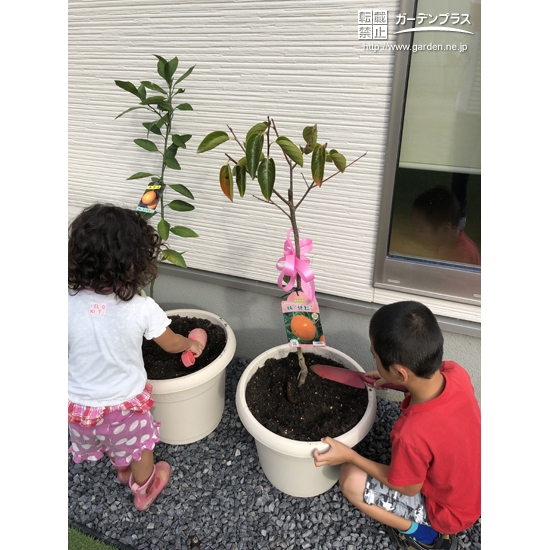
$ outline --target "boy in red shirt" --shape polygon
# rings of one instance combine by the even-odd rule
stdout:
[[[383,306],[372,317],[369,330],[371,349],[378,370],[366,374],[378,378],[375,388],[387,382],[404,386],[408,392],[401,405],[401,414],[391,432],[392,449],[390,466],[381,464],[363,457],[347,446],[329,437],[322,439],[331,446],[326,453],[313,452],[316,466],[341,464],[340,487],[347,499],[365,514],[389,527],[389,534],[398,547],[414,550],[436,549],[453,550],[457,548],[456,533],[472,526],[481,515],[481,433],[480,410],[469,375],[461,366],[452,361],[443,361],[443,336],[433,313],[420,302],[406,301]]]
[[[465,233],[460,224],[460,204],[454,193],[448,188],[440,186],[427,190],[414,200],[412,215],[416,238],[426,247],[431,258],[437,260],[448,261],[474,265],[481,265],[481,259],[479,251],[476,245]]]

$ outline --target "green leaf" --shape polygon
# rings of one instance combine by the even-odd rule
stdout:
[[[247,174],[246,166],[244,166],[240,164],[235,165],[233,169],[236,180],[236,182],[240,197],[244,197],[246,188],[246,172]]]
[[[194,196],[188,188],[181,184],[176,184],[172,185],[169,185],[170,188],[192,200],[194,200]]]
[[[220,186],[225,196],[231,201],[233,201],[233,178],[231,169],[228,164],[224,164],[220,169],[219,178]]]
[[[170,84],[172,80],[173,75],[174,75],[177,69],[179,61],[177,57],[174,57],[168,64],[165,68],[165,77],[166,81]]]
[[[312,125],[314,126],[309,126],[304,128],[303,133],[303,137],[306,142],[306,145],[303,150],[303,154],[309,154],[314,148],[317,142],[317,125]]]
[[[167,148],[165,154],[165,159],[171,158],[175,158],[177,154],[178,148],[177,144],[173,143],[168,147]]]
[[[153,176],[154,174],[143,172],[138,172],[127,178],[127,180],[131,180],[144,178]]]
[[[166,101],[164,97],[162,96],[154,96],[147,98],[143,98],[142,102],[140,102],[144,105],[147,105],[165,103]]]
[[[168,62],[162,57],[158,55],[154,54],[156,56],[158,60],[157,67],[157,71],[160,76],[165,79],[165,68]]]
[[[225,132],[221,131],[214,131],[206,136],[199,145],[197,149],[197,153],[199,154],[212,149],[223,143],[229,139],[229,135]]]
[[[173,108],[172,107],[168,102],[163,100],[164,101],[159,101],[157,104],[159,109],[170,112],[173,112]]]
[[[184,79],[191,74],[196,65],[195,65],[191,67],[175,82],[176,85]]]
[[[158,135],[162,135],[161,131],[157,125],[153,122],[145,122],[141,124],[146,128],[146,129],[154,134]]]
[[[165,158],[165,165],[169,168],[176,170],[181,170],[181,166],[180,165],[176,158],[172,157],[167,157],[169,158]]]
[[[134,142],[139,146],[149,151],[158,152],[160,152],[154,142],[144,139],[135,139]]]
[[[341,173],[344,173],[347,164],[346,159],[342,154],[338,153],[338,151],[334,149],[330,150],[330,156],[336,167]]]
[[[162,251],[163,258],[180,267],[186,268],[187,266],[183,257],[181,254],[171,249]]]
[[[145,109],[145,107],[141,106],[135,106],[137,107],[132,107],[126,110],[120,114],[116,117],[115,116],[115,120],[119,118],[125,114],[131,111],[138,109]]]
[[[314,148],[312,156],[311,165],[312,176],[314,181],[319,188],[322,184],[324,174],[325,160],[325,146],[317,144]]]
[[[149,81],[142,81],[141,84],[147,88],[161,93],[167,96],[167,92],[161,87],[156,84]]]
[[[177,145],[177,146],[182,148],[186,148],[186,144],[188,140],[193,136],[188,134],[184,135],[180,135],[174,134],[172,136],[172,142]]]
[[[188,103],[184,103],[177,106],[176,109],[181,110],[188,110],[192,111],[193,110],[192,106]]]
[[[164,219],[161,219],[158,224],[157,226],[157,230],[160,236],[163,241],[167,240],[169,236],[170,225],[169,222]]]
[[[200,237],[197,233],[190,229],[182,226],[175,226],[170,229],[170,232],[178,236],[186,238],[191,238]]]
[[[161,128],[169,121],[170,115],[171,114],[167,113],[156,122],[156,125],[160,128]]]
[[[192,211],[196,208],[192,205],[186,202],[179,200],[174,200],[167,204],[170,209],[180,212]]]
[[[138,90],[134,84],[128,81],[126,81],[114,80],[115,84],[122,89],[127,91],[140,98],[140,96]]]
[[[151,213],[147,212],[147,213],[140,211],[139,213],[140,217],[146,221],[150,219],[157,214],[157,212],[153,212]]]
[[[252,134],[249,138],[246,144],[246,150],[247,168],[250,175],[252,179],[255,179],[258,166],[264,142],[264,138],[263,134]]]
[[[267,157],[260,163],[258,171],[258,182],[260,186],[262,193],[266,200],[270,200],[272,193],[275,181],[275,164],[272,158]]]
[[[290,159],[303,168],[303,155],[299,148],[289,139],[281,135],[276,141],[276,142],[286,154]]]
[[[253,126],[248,132],[246,136],[245,143],[247,143],[250,137],[251,136],[255,134],[262,134],[266,130],[268,126],[268,122],[262,122]]]
[[[141,84],[138,89],[138,93],[140,98],[142,101],[145,100],[147,95],[146,88]]]

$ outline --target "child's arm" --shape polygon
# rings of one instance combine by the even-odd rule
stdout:
[[[168,326],[164,333],[158,337],[153,339],[161,348],[170,353],[180,353],[187,350],[191,350],[195,357],[200,356],[203,350],[202,344],[195,340],[187,338],[182,335],[174,333]]]
[[[329,437],[324,437],[321,441],[330,445],[330,449],[324,453],[320,453],[316,448],[313,452],[314,461],[317,467],[328,465],[335,466],[344,463],[350,463],[376,479],[388,487],[401,493],[407,496],[413,496],[420,492],[423,484],[419,484],[400,487],[394,486],[388,482],[389,466],[373,461],[362,456],[352,449],[344,444],[336,440]]]

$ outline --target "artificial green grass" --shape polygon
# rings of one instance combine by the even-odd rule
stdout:
[[[76,529],[69,527],[68,530],[68,550],[116,550],[114,546],[109,545],[99,540],[89,536]]]

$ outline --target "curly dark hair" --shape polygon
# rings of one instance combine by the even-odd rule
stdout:
[[[156,230],[144,220],[138,212],[109,204],[95,204],[86,208],[74,219],[69,228],[68,255],[68,287],[77,292],[86,288],[93,289],[96,293],[105,295],[113,293],[121,300],[128,301],[157,276],[157,267],[162,241]]]

